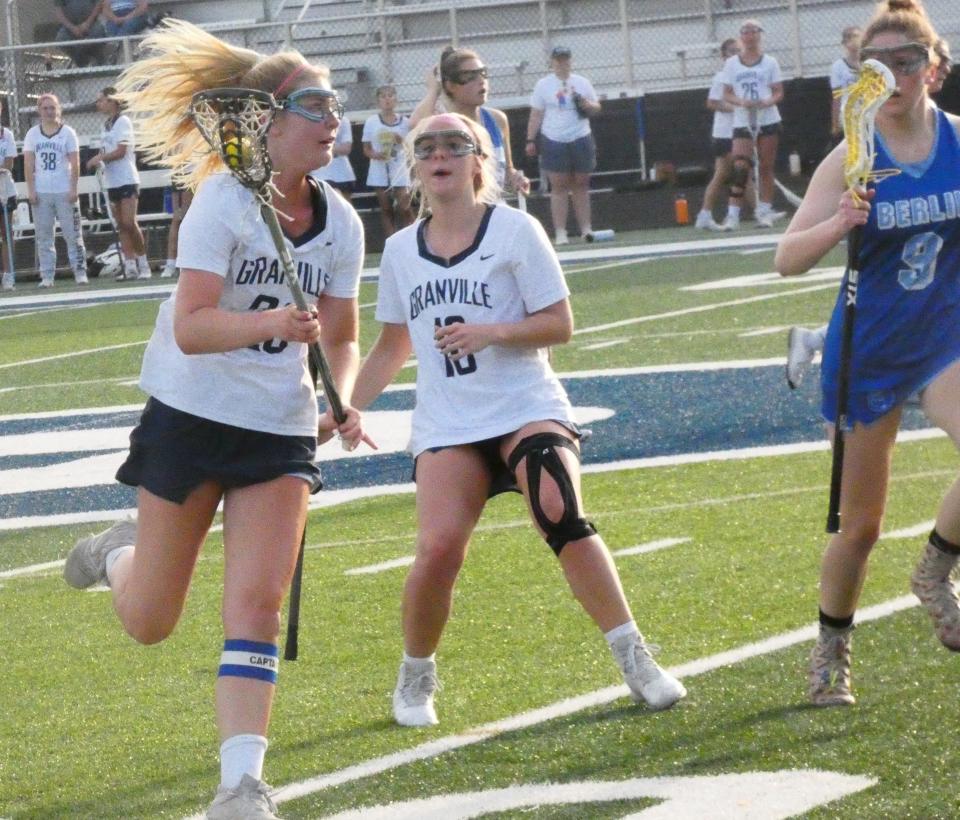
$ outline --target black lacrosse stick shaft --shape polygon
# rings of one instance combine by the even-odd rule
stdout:
[[[862,240],[862,226],[856,226],[850,232],[848,239],[848,254],[843,293],[844,303],[842,319],[837,386],[836,416],[832,456],[830,493],[826,529],[826,533],[835,534],[841,531],[840,510],[840,501],[845,445],[845,434],[848,424],[849,387],[859,272],[859,259]]]

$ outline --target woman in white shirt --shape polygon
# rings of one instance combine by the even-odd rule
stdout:
[[[119,238],[124,267],[117,279],[150,279],[151,274],[145,248],[144,236],[137,222],[137,216],[140,179],[136,165],[133,125],[130,119],[124,114],[115,87],[105,87],[96,98],[96,105],[99,112],[107,117],[102,131],[100,152],[88,160],[86,169],[95,171],[102,168],[101,184],[105,184],[107,197]]]

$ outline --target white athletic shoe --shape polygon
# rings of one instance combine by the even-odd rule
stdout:
[[[148,280],[152,278],[152,274],[148,267],[147,269],[143,269],[138,272],[136,278],[139,280]]]
[[[772,228],[774,225],[769,213],[756,213],[755,218],[756,226],[764,228]]]
[[[719,231],[723,230],[722,226],[714,221],[711,214],[707,212],[702,212],[698,214],[695,224],[695,228],[703,230]]]
[[[51,288],[54,286],[54,282],[52,278],[51,279],[41,278],[37,286],[39,288]]]
[[[728,213],[728,214],[723,222],[720,226],[720,230],[727,232],[737,231],[740,227],[740,218],[732,215]]]
[[[783,219],[787,216],[787,212],[783,211],[770,210],[764,214],[771,223],[775,223]]]
[[[106,558],[111,551],[118,548],[136,544],[136,521],[128,518],[117,522],[103,532],[78,540],[68,555],[64,566],[63,575],[67,584],[78,589],[84,589],[107,580]]]
[[[171,266],[165,265],[160,275],[160,278],[173,278],[176,274],[177,270],[175,266]]]
[[[926,609],[932,620],[937,637],[944,646],[953,651],[960,651],[960,603],[951,578],[951,573],[957,563],[957,556],[944,553],[928,542],[911,578],[911,588]]]
[[[393,714],[398,725],[416,727],[434,725],[439,722],[433,705],[434,693],[441,687],[436,672],[436,663],[431,663],[418,672],[411,665],[404,662],[400,666],[397,683],[393,696]]]
[[[88,285],[89,281],[88,276],[85,270],[75,272],[75,283],[79,285]]]
[[[279,820],[275,803],[271,799],[271,789],[267,784],[245,773],[237,787],[231,789],[220,787],[206,814],[207,820]]]
[[[10,273],[5,273],[2,277],[2,284],[0,284],[0,288],[4,291],[10,291],[14,290],[15,282],[14,278]]]
[[[638,634],[621,637],[611,645],[611,650],[635,702],[645,702],[651,710],[657,711],[668,709],[687,694],[686,687],[657,664],[642,636]]]
[[[813,361],[816,354],[822,350],[823,340],[820,331],[811,331],[801,327],[791,327],[788,334],[788,345],[786,369],[786,378],[788,385],[791,389],[796,389],[802,381],[808,367]]]

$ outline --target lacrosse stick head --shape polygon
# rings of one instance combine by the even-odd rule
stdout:
[[[220,157],[230,172],[246,187],[256,190],[263,190],[269,185],[272,175],[272,167],[266,145],[266,137],[279,108],[273,96],[265,91],[239,88],[217,88],[196,93],[191,100],[190,116],[205,140]]]
[[[858,79],[844,90],[846,97],[843,108],[843,125],[847,146],[844,170],[846,184],[852,190],[858,187],[865,187],[869,181],[877,181],[897,173],[897,169],[874,170],[875,150],[875,119],[878,111],[896,89],[895,78],[890,69],[879,60],[867,59],[861,65]]]

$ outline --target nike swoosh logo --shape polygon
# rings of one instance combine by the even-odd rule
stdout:
[[[484,261],[490,258],[496,254],[491,253],[485,256],[483,255],[480,256],[480,261]]]

